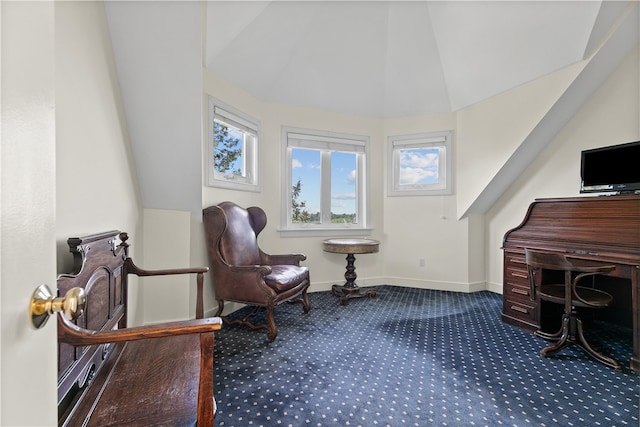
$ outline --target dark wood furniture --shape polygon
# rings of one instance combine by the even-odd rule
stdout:
[[[323,250],[327,252],[343,254],[347,254],[346,260],[347,262],[345,275],[344,275],[346,282],[342,285],[334,284],[332,287],[332,293],[340,297],[340,305],[348,305],[348,299],[365,297],[376,298],[377,292],[373,289],[364,290],[355,283],[357,276],[355,272],[355,254],[377,253],[379,249],[379,241],[368,239],[341,238],[329,239],[323,241]]]
[[[58,294],[63,295],[74,286],[84,288],[86,296],[86,306],[83,314],[73,322],[58,314],[58,394],[59,424],[63,426],[113,426],[186,425],[213,426],[215,407],[213,392],[213,366],[214,332],[222,327],[220,318],[203,319],[203,275],[209,268],[192,268],[149,271],[138,268],[128,256],[127,234],[115,231],[67,240],[74,258],[73,273],[60,275],[57,280]],[[196,319],[136,327],[127,327],[127,304],[128,278],[130,274],[145,276],[188,274],[197,274],[197,296]]]
[[[558,304],[564,307],[561,327],[556,333],[550,334],[541,330],[535,331],[536,335],[546,339],[555,340],[554,344],[544,347],[540,353],[544,357],[550,356],[571,345],[576,345],[590,356],[604,364],[617,370],[621,369],[620,365],[613,359],[593,349],[585,337],[584,332],[584,325],[581,314],[585,308],[591,309],[608,307],[613,300],[612,295],[595,287],[595,280],[601,275],[610,273],[617,268],[613,265],[574,265],[564,254],[553,252],[543,252],[530,249],[525,249],[525,256],[533,300],[548,301]],[[555,271],[563,273],[558,279],[544,280],[543,276],[546,271]]]
[[[254,329],[267,329],[269,341],[274,341],[278,332],[273,316],[274,308],[284,302],[302,302],[305,315],[311,309],[307,293],[310,283],[308,268],[299,264],[307,258],[302,254],[284,254],[274,255],[265,253],[258,245],[258,234],[266,227],[267,219],[265,212],[260,207],[250,207],[245,209],[231,202],[223,203],[203,209],[203,218],[206,242],[211,268],[212,281],[218,306],[217,316],[222,315],[225,300],[254,306],[255,310],[242,319],[236,320],[223,316],[223,320],[231,324],[241,324]],[[255,316],[262,307],[266,308],[266,322],[257,324],[250,320]]]
[[[525,248],[562,253],[568,256],[574,264],[614,265],[616,269],[606,275],[602,289],[614,295],[614,302],[610,309],[604,309],[602,315],[612,321],[622,323],[633,328],[633,350],[630,360],[630,367],[640,371],[640,195],[604,196],[546,199],[537,199],[529,207],[522,223],[506,233],[503,240],[504,258],[503,283],[503,321],[530,331],[545,330],[558,326],[554,319],[562,315],[532,296],[530,288],[525,257]]]

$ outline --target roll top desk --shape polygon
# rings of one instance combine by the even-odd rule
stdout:
[[[633,328],[633,351],[629,363],[633,370],[640,371],[640,195],[598,196],[545,199],[536,199],[529,207],[521,224],[506,233],[503,240],[504,261],[503,272],[503,305],[502,320],[509,324],[531,331],[543,328],[551,315],[531,295],[524,252],[528,248],[567,254],[575,262],[593,262],[616,265],[616,269],[608,275],[602,286],[606,291],[614,293],[615,305],[611,313],[605,315],[615,314],[613,321]]]

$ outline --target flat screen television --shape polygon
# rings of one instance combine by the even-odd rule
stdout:
[[[640,193],[640,141],[627,143],[581,151],[581,167],[580,172],[581,180],[580,193],[617,193],[621,194],[632,193]]]

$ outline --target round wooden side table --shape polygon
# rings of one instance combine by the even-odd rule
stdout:
[[[335,295],[340,296],[340,305],[347,305],[350,298],[358,298],[367,296],[371,298],[376,298],[376,291],[372,289],[364,290],[355,283],[357,276],[355,272],[355,254],[360,254],[377,253],[379,250],[379,241],[370,239],[348,238],[337,238],[331,239],[323,240],[323,250],[327,252],[343,254],[347,254],[346,258],[347,262],[346,271],[344,276],[346,280],[344,285],[333,284],[332,291]]]

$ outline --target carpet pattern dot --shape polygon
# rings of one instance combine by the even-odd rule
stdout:
[[[622,362],[623,370],[618,372],[592,360],[577,348],[569,347],[553,357],[541,358],[538,353],[548,342],[501,321],[502,296],[491,292],[461,293],[379,285],[376,298],[353,299],[343,307],[330,292],[310,293],[311,312],[304,316],[301,304],[282,304],[274,311],[279,336],[269,344],[265,331],[227,324],[216,334],[215,367],[216,426],[507,426],[639,426],[639,375],[627,368],[632,349],[631,329],[594,326],[594,339],[603,342],[602,352]],[[242,308],[229,317],[243,317],[250,308]]]

